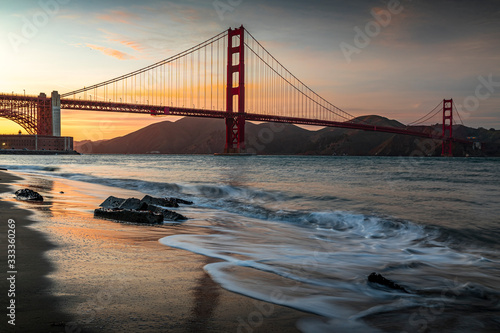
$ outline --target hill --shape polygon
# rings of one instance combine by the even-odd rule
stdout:
[[[339,155],[420,156],[439,156],[441,152],[441,141],[395,134],[336,128],[324,128],[314,132],[291,124],[264,123],[258,124],[246,122],[246,145],[249,152],[261,154],[278,154]],[[223,151],[225,140],[225,124],[223,119],[199,118],[183,118],[175,122],[166,121],[153,124],[122,137],[96,142],[87,141],[75,142],[75,150],[84,153],[109,154],[143,154],[150,153],[173,154],[211,154]],[[454,156],[478,155],[500,156],[500,131],[470,128],[460,125],[454,127],[455,136],[459,138],[476,137],[478,141],[483,142],[483,150],[473,149],[472,145],[454,144]],[[378,116],[365,116],[356,118],[354,122],[361,122],[375,125],[406,128],[406,126],[396,121]],[[412,127],[415,131],[441,133],[441,125]]]

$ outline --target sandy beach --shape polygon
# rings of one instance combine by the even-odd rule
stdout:
[[[1,172],[1,224],[2,248],[6,241],[8,219],[16,220],[16,261],[18,270],[16,284],[16,324],[15,329],[3,319],[2,328],[7,324],[7,332],[254,332],[296,332],[297,319],[313,316],[292,309],[259,301],[224,290],[203,270],[203,266],[213,261],[209,258],[160,244],[158,239],[175,234],[206,233],[205,228],[190,227],[188,223],[182,225],[142,226],[95,219],[91,213],[107,195],[134,196],[139,197],[141,193],[69,181],[43,178],[31,175]],[[45,197],[44,204],[16,202],[12,194],[15,190],[26,187],[37,191]],[[2,278],[2,290],[8,290],[8,281]],[[3,295],[1,306],[5,309],[9,300]]]
[[[1,307],[5,310],[10,304],[10,299],[15,299],[15,327],[7,322],[12,319],[3,315],[1,326],[3,332],[49,332],[54,328],[50,325],[54,322],[70,322],[70,317],[59,311],[60,307],[57,298],[49,292],[51,281],[46,277],[55,270],[55,265],[47,260],[45,253],[56,246],[49,241],[45,235],[30,227],[33,223],[32,213],[11,202],[4,200],[5,193],[13,193],[6,184],[23,180],[7,172],[0,172],[0,192],[2,196],[0,203],[0,215],[1,219],[0,228],[1,242],[4,255],[2,262],[3,271]],[[8,297],[10,283],[7,279],[11,274],[6,274],[7,262],[7,232],[9,219],[16,220],[16,254],[16,264],[15,297]]]

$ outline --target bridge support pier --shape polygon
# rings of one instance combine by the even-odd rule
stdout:
[[[239,29],[229,29],[228,34],[227,77],[227,92],[226,109],[227,113],[226,122],[226,142],[224,152],[226,154],[236,154],[243,153],[245,149],[245,119],[244,115],[245,109],[245,89],[244,40],[244,29],[242,25]]]
[[[443,120],[442,135],[443,139],[442,146],[442,157],[452,157],[453,155],[452,149],[453,123],[453,99],[446,100],[446,98],[443,102]]]

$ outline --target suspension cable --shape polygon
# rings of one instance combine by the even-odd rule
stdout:
[[[437,112],[432,115],[431,117],[427,118],[427,116],[428,116],[433,112],[439,107],[441,106],[442,102],[439,102],[437,106],[425,115],[422,117],[406,125],[409,126],[420,124],[430,119],[435,116]],[[425,118],[427,119],[423,120],[421,120]]]
[[[460,120],[461,124],[465,126],[464,122],[463,122],[459,112],[458,113],[458,109],[456,107],[455,103],[453,103],[453,106]]]
[[[319,99],[324,102],[329,106],[346,115],[350,117],[350,118],[347,117],[327,108],[326,106],[321,105],[321,103],[313,99],[302,91],[295,85],[293,84],[281,74],[273,68],[258,54],[246,43],[245,44],[251,52],[265,63],[273,72],[279,76],[289,84],[294,87],[297,91],[307,97],[308,99],[317,104],[321,107],[338,116],[347,120],[351,120],[355,117],[347,112],[329,102],[325,99],[315,92],[294,75],[273,56],[251,33],[245,30],[251,37],[267,54],[273,60],[283,69],[294,79],[299,83],[307,90],[309,91]]]
[[[217,41],[226,37],[228,31],[223,31],[217,35],[182,52],[163,60],[156,63],[140,69],[118,77],[87,87],[63,94],[61,94],[61,98],[67,97],[76,94],[84,92],[104,86],[122,80],[126,79],[135,75],[140,74],[157,67],[171,62],[188,55],[193,53]]]

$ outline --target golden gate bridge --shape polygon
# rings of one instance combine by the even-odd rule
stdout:
[[[245,152],[245,121],[289,123],[307,125],[335,127],[400,134],[442,140],[442,156],[452,156],[452,142],[468,142],[453,137],[453,99],[446,99],[433,110],[413,124],[420,123],[442,112],[442,129],[431,133],[416,130],[410,126],[398,127],[388,127],[372,125],[361,121],[352,115],[324,99],[295,76],[264,48],[242,25],[241,28],[229,29],[185,51],[149,66],[109,80],[73,91],[61,94],[55,91],[49,97],[42,93],[38,96],[20,96],[12,94],[0,94],[0,116],[16,122],[30,134],[53,136],[61,136],[61,109],[147,114],[153,116],[178,116],[224,118],[226,125],[226,138],[224,153],[239,154]]]

